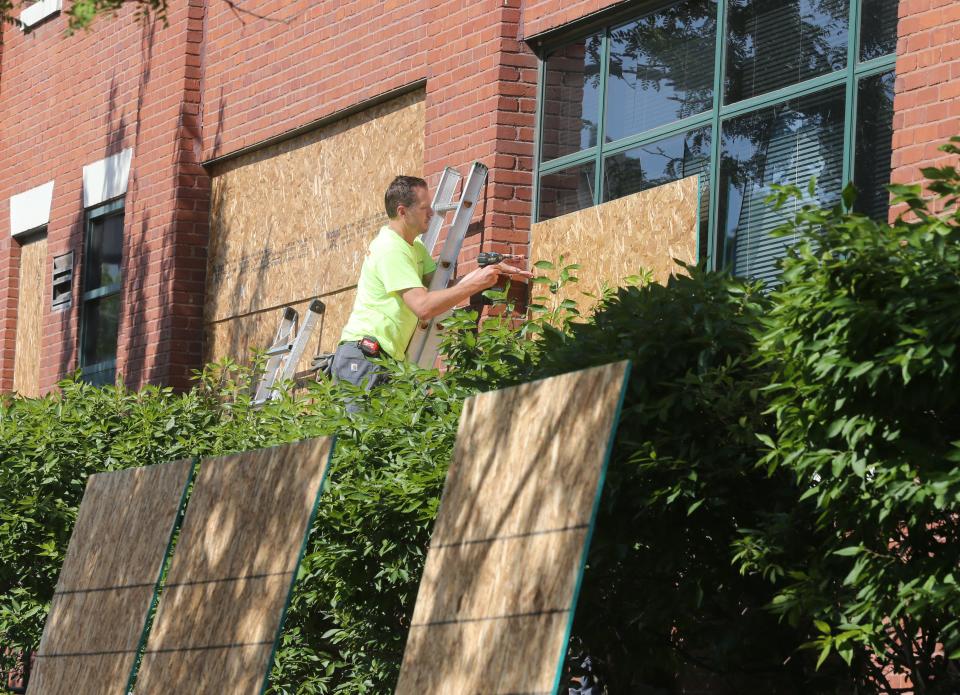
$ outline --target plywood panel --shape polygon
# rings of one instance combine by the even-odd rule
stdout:
[[[555,301],[574,299],[582,311],[589,310],[596,301],[583,293],[598,296],[604,286],[616,288],[628,276],[640,274],[644,269],[652,272],[654,281],[664,283],[671,274],[681,270],[672,259],[694,264],[697,259],[697,235],[699,211],[698,177],[694,176],[532,225],[531,234],[531,259],[555,262],[563,255],[565,264],[578,263],[583,267],[575,273],[580,282],[566,286]]]
[[[208,326],[207,346],[211,354],[218,357],[229,356],[239,362],[246,362],[250,357],[252,349],[265,349],[273,340],[281,315],[279,310],[269,310],[217,322]],[[352,308],[356,290],[352,288],[321,297],[326,306],[325,312],[311,342],[297,367],[297,371],[307,370],[314,356],[320,353],[334,351]],[[310,301],[306,301],[292,305],[303,318]]]
[[[206,323],[297,303],[355,286],[367,246],[385,220],[382,195],[396,174],[420,175],[423,168],[424,92],[420,89],[304,135],[228,162],[213,171]]]
[[[18,305],[13,390],[26,397],[36,397],[40,395],[40,361],[42,334],[42,320],[44,313],[44,284],[47,256],[47,239],[45,234],[33,238],[23,243],[21,247]]]
[[[129,678],[175,523],[193,467],[190,460],[94,475],[89,478],[49,613],[28,692],[46,695],[122,693]]]
[[[421,582],[396,693],[401,694],[552,693],[562,657],[609,446],[617,418],[628,367],[624,361],[473,397],[464,404],[454,453]]]
[[[202,461],[137,679],[137,695],[180,693],[220,695],[259,693],[270,664],[270,659],[330,457],[333,439],[325,438]]]

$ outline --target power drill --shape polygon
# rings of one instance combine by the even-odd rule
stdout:
[[[484,267],[497,264],[505,260],[522,258],[523,257],[518,255],[504,254],[493,252],[481,252],[477,258],[477,263],[479,267]]]

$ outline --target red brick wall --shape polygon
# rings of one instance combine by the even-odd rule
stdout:
[[[462,274],[476,267],[475,259],[481,249],[525,253],[528,244],[532,193],[533,135],[536,105],[536,57],[519,39],[520,0],[489,0],[475,4],[435,0],[431,8],[430,27],[434,40],[428,58],[425,159],[425,172],[431,184],[435,184],[444,166],[456,166],[464,172],[472,160],[479,160],[489,167],[486,201],[479,211],[460,257],[458,271]]]
[[[547,31],[581,19],[589,15],[619,4],[625,4],[623,0],[574,0],[567,2],[561,2],[557,0],[529,0],[523,3],[522,29],[524,38],[530,38]]]
[[[48,253],[51,258],[72,249],[76,252],[74,305],[70,311],[45,314],[40,387],[47,390],[77,365],[84,212],[82,206],[82,166],[133,146],[134,152],[125,211],[124,275],[117,369],[131,385],[151,381],[185,386],[190,369],[200,364],[200,329],[207,226],[207,178],[199,165],[199,74],[203,17],[201,0],[172,6],[169,26],[137,23],[127,9],[116,19],[99,21],[93,31],[64,39],[65,17],[53,18],[26,35],[8,26],[3,28],[5,45],[0,83],[0,129],[4,133],[2,157],[6,171],[16,172],[0,179],[0,200],[52,179],[56,182],[48,232]],[[9,323],[16,306],[16,264],[12,258],[7,215],[0,215],[0,309]],[[6,332],[0,356],[0,389],[11,388],[13,352]]]
[[[48,230],[48,253],[51,257],[79,247],[82,236],[82,166],[133,145],[134,137],[142,32],[125,11],[115,25],[90,34],[80,34],[65,42],[62,36],[66,21],[62,16],[47,20],[28,35],[8,25],[3,27],[3,65],[0,71],[0,124],[4,176],[0,177],[0,199],[5,209],[0,218],[0,310],[4,311],[8,332],[15,313],[18,265],[10,256],[15,244],[9,237],[8,197],[54,179],[54,195]],[[72,311],[45,315],[41,381],[45,387],[76,365],[77,298]],[[6,390],[12,387],[13,341],[10,333],[5,331],[0,366],[0,388]]]
[[[210,0],[204,95],[203,159],[207,160],[259,142],[426,77],[428,45],[433,42],[426,24],[428,1],[356,0],[347,3],[340,0],[278,2],[273,0],[242,3],[243,14],[220,0]]]
[[[960,134],[960,4],[953,0],[900,0],[899,15],[894,116],[892,167],[892,181],[899,183],[915,183],[923,180],[919,168],[945,163],[951,160],[936,149],[950,137]]]

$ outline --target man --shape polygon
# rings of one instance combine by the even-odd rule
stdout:
[[[404,360],[407,347],[419,321],[427,321],[458,305],[472,295],[494,286],[502,274],[530,278],[531,273],[503,263],[476,269],[461,278],[457,284],[441,290],[429,291],[427,286],[437,266],[418,237],[426,232],[433,214],[426,182],[419,177],[397,176],[385,192],[385,208],[389,220],[371,244],[361,270],[354,306],[335,354],[331,370],[334,378],[358,385],[366,381],[367,391],[383,380],[379,365],[370,362],[371,358],[386,356],[396,360]]]

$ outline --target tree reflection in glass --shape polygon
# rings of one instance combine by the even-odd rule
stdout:
[[[837,203],[840,197],[843,165],[844,88],[839,87],[810,96],[788,101],[769,108],[730,119],[723,124],[719,197],[720,251],[721,265],[731,268],[739,275],[775,281],[778,261],[795,239],[770,237],[770,232],[798,206],[805,203],[827,206]],[[802,201],[793,201],[789,209],[774,211],[765,201],[774,184],[799,186],[805,192],[811,177],[817,180],[816,192]]]
[[[707,111],[712,107],[717,4],[715,0],[684,0],[611,30],[604,140],[609,142]]]
[[[727,66],[724,102],[728,104],[842,69],[846,66],[849,0],[728,0]]]
[[[602,36],[597,33],[566,46],[550,55],[545,62],[544,85],[542,108],[543,114],[541,144],[541,158],[546,161],[596,146],[599,118],[599,84]]]

